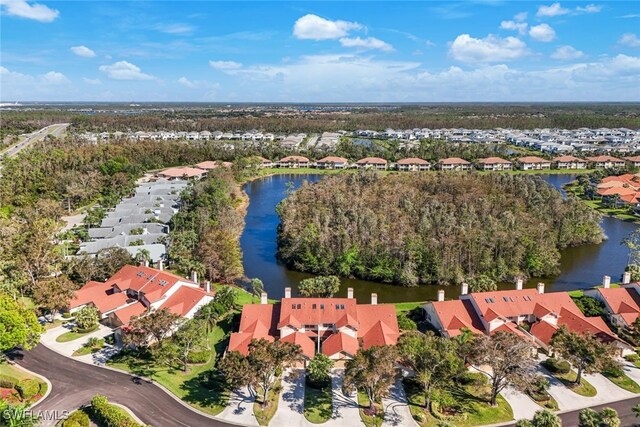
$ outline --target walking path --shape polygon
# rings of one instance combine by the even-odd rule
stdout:
[[[410,411],[403,384],[402,383],[402,377],[400,377],[391,388],[388,396],[382,398],[382,403],[385,414],[385,417],[382,425],[387,427],[408,426],[417,426],[417,425]]]

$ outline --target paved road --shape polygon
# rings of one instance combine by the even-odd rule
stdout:
[[[10,157],[14,156],[22,150],[34,142],[43,139],[45,136],[50,135],[59,136],[69,125],[69,123],[63,123],[61,124],[56,124],[45,127],[38,131],[32,133],[28,135],[22,140],[11,147],[2,153],[2,158],[6,157]]]
[[[71,411],[90,402],[91,398],[98,393],[105,395],[112,401],[127,406],[145,423],[158,427],[171,427],[175,426],[194,427],[204,426],[211,427],[232,425],[199,414],[185,407],[154,384],[143,381],[135,381],[133,376],[75,361],[54,352],[40,344],[34,349],[25,353],[22,360],[15,360],[22,366],[49,379],[52,384],[52,391],[46,399],[34,407],[34,411],[43,413],[44,418],[51,418],[52,414],[61,414],[65,411]],[[44,421],[44,425],[54,425],[55,421]]]

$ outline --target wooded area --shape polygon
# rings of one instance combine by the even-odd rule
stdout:
[[[290,268],[317,274],[335,274],[409,286],[421,284],[449,284],[486,277],[499,281],[511,280],[520,276],[538,277],[558,273],[561,248],[602,241],[603,237],[598,214],[574,198],[564,199],[561,194],[539,178],[532,176],[499,174],[491,175],[443,173],[408,175],[397,174],[385,176],[372,172],[331,176],[314,185],[304,185],[277,206],[282,223],[279,229],[279,256]]]

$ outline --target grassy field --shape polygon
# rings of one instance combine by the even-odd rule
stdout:
[[[635,393],[640,393],[640,387],[637,383],[624,373],[620,376],[613,376],[605,372],[602,374],[608,379],[621,388],[630,392]]]
[[[332,399],[332,392],[331,385],[320,389],[308,386],[305,382],[304,407],[304,417],[310,422],[316,424],[320,424],[328,421],[331,417],[333,412]]]
[[[420,302],[406,302],[396,303],[394,304],[396,311],[397,314],[405,312],[408,312],[418,307],[420,307],[427,303],[427,301],[424,301]]]
[[[583,377],[580,385],[576,385],[575,381],[577,377],[577,373],[575,371],[571,371],[566,374],[556,374],[552,373],[552,375],[562,382],[566,387],[577,394],[587,397],[592,397],[597,394],[597,390]]]
[[[384,418],[384,413],[382,407],[381,402],[378,402],[376,406],[380,412],[374,415],[366,414],[370,406],[370,401],[368,397],[364,392],[358,391],[357,393],[359,408],[360,417],[364,424],[368,427],[379,427],[382,425]]]
[[[213,346],[211,359],[206,363],[197,365],[190,365],[187,372],[165,366],[159,366],[149,361],[127,353],[122,353],[113,357],[107,365],[155,380],[181,399],[197,409],[212,415],[218,415],[226,406],[230,394],[218,384],[210,382],[207,374],[214,366],[217,354],[221,354],[227,346],[228,332],[237,329],[236,319],[228,318],[219,323],[209,336],[209,341]]]
[[[254,414],[259,425],[263,426],[267,426],[275,414],[278,408],[279,397],[281,390],[281,382],[279,379],[268,394],[266,405],[262,405],[262,402],[257,399],[254,403],[253,408]],[[263,392],[258,395],[263,397]]]
[[[96,331],[98,328],[96,325],[96,327],[86,332],[83,332],[69,331],[57,337],[56,338],[56,342],[62,343],[72,341],[83,337],[91,333]]]

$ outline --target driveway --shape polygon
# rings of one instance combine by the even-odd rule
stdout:
[[[227,406],[218,416],[219,419],[238,425],[249,426],[259,426],[253,411],[253,407],[255,400],[255,395],[251,393],[247,386],[243,388],[235,391],[231,396]]]
[[[385,417],[382,425],[387,427],[408,426],[413,426],[417,427],[417,423],[414,420],[409,407],[401,377],[399,377],[390,390],[389,395],[382,398],[382,403],[385,415]]]
[[[278,409],[274,417],[271,422],[271,425],[276,426],[307,427],[314,425],[307,421],[304,415],[304,405],[305,377],[303,369],[286,369],[282,381],[282,389],[279,399]]]
[[[35,349],[24,353],[23,357],[16,353],[9,355],[22,366],[47,378],[52,383],[52,390],[46,399],[36,405],[33,410],[44,415],[43,426],[53,426],[64,415],[64,411],[72,411],[83,405],[88,404],[93,396],[98,393],[106,396],[109,400],[126,406],[136,414],[144,423],[164,427],[214,427],[227,426],[232,424],[192,410],[153,383],[135,380],[135,376],[83,363],[70,359],[55,352],[42,345],[38,345]]]
[[[350,395],[344,394],[342,390],[343,382],[344,370],[340,369],[332,370],[333,413],[331,419],[322,426],[338,427],[363,425],[360,416],[356,393],[354,392]]]
[[[531,419],[537,410],[544,409],[534,401],[526,394],[511,387],[507,387],[500,393],[502,395],[512,408],[515,420],[524,419]]]
[[[61,343],[56,341],[56,338],[63,334],[72,330],[73,324],[70,323],[47,330],[41,337],[41,342],[54,351],[68,357],[72,357],[73,352],[81,348],[83,344],[87,342],[90,338],[103,338],[113,333],[113,329],[100,324],[97,330],[80,338],[70,341]],[[94,354],[77,357],[78,360],[88,363],[104,365],[109,354],[112,354],[118,350],[106,345],[104,351]]]

